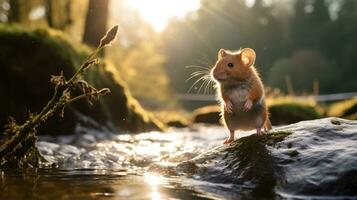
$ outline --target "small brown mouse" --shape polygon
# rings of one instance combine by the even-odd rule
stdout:
[[[222,49],[218,52],[218,60],[211,72],[211,76],[217,84],[217,92],[218,100],[221,105],[221,114],[223,122],[230,132],[229,137],[223,142],[226,144],[234,141],[235,130],[249,130],[256,129],[256,134],[261,135],[263,127],[265,132],[272,129],[266,104],[263,84],[254,66],[256,55],[255,51],[250,48],[245,48],[238,51],[230,51]]]

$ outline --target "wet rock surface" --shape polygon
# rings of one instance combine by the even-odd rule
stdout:
[[[253,135],[239,139],[227,146],[222,146],[201,155],[192,160],[198,167],[197,174],[200,178],[211,182],[220,183],[231,183],[240,187],[241,192],[237,192],[240,197],[259,198],[315,198],[319,197],[332,198],[340,198],[357,197],[357,121],[353,121],[331,118],[325,118],[325,119],[306,121],[274,129],[270,134],[260,137]]]

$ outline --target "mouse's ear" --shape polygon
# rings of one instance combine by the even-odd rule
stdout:
[[[248,67],[252,66],[255,62],[256,56],[256,54],[254,50],[250,48],[245,48],[241,50],[240,56],[241,62],[242,62],[244,66]]]
[[[226,56],[227,54],[226,50],[222,49],[220,49],[218,53],[218,58],[220,59]]]

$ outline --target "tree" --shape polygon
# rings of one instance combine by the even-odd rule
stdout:
[[[31,10],[33,3],[33,1],[31,0],[9,0],[10,8],[8,16],[8,20],[9,22],[24,23],[28,23],[29,21],[29,13]]]
[[[257,66],[263,77],[267,75],[270,67],[279,56],[286,54],[285,42],[283,39],[283,33],[281,22],[272,15],[272,7],[264,4],[265,1],[257,0],[252,7],[247,7],[245,0],[222,0],[218,1],[202,0],[200,9],[194,14],[188,15],[184,21],[175,20],[170,23],[163,35],[165,55],[167,56],[166,67],[175,88],[179,92],[186,93],[195,81],[189,82],[185,82],[189,75],[194,70],[189,70],[184,66],[193,65],[201,65],[206,66],[209,59],[211,66],[215,60],[218,50],[221,48],[236,50],[242,47],[253,47],[258,53]],[[192,92],[198,92],[201,83],[197,89],[193,88]]]
[[[321,39],[326,32],[327,26],[331,24],[331,20],[328,9],[328,5],[325,0],[316,0],[312,1],[300,0],[295,1],[294,9],[295,13],[292,22],[292,38],[295,49],[307,49],[311,48],[316,49],[320,49],[323,42]]]
[[[88,8],[85,25],[83,40],[84,43],[94,47],[98,45],[98,41],[100,41],[101,36],[105,34],[107,25],[109,8],[109,0],[90,0],[89,3]]]
[[[46,0],[46,15],[47,21],[49,26],[56,29],[64,30],[67,26],[71,24],[72,19],[71,18],[71,4],[70,0]]]
[[[270,86],[279,88],[286,92],[287,88],[286,79],[290,79],[294,89],[299,92],[303,92],[311,93],[312,91],[314,81],[318,81],[320,86],[321,93],[334,93],[337,87],[335,82],[341,82],[342,79],[341,74],[341,70],[338,69],[335,64],[323,56],[319,51],[309,50],[298,50],[293,53],[289,58],[279,59],[274,65],[271,69],[269,77],[267,82]]]

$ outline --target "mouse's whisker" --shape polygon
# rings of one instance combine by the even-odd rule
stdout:
[[[191,87],[190,87],[188,92],[190,92],[198,83],[204,79],[204,76],[201,77],[194,82]]]
[[[207,78],[206,83],[204,90],[204,94],[209,94],[209,78],[208,80]]]
[[[199,60],[200,63],[207,66],[207,67],[211,69],[214,65],[207,57],[203,57],[205,58]]]
[[[191,74],[189,78],[184,81],[187,82],[192,79],[198,76],[208,75],[207,74],[207,72],[199,71],[197,72],[195,72]]]
[[[205,70],[200,70],[193,72],[189,75],[191,76],[195,75],[204,74],[205,75],[211,73],[209,71]]]
[[[211,68],[202,66],[196,65],[190,65],[185,67],[189,69],[190,68],[197,68],[207,70],[211,70],[209,69]]]
[[[207,79],[207,75],[203,76],[203,80],[202,78],[203,81],[198,90],[198,94],[199,94],[201,90],[205,84],[205,83]]]
[[[203,90],[202,89],[203,93],[203,94],[207,94],[207,88],[210,78],[210,76],[209,75],[205,75],[204,78],[203,84],[201,86]]]
[[[205,83],[203,84],[205,84],[203,92],[205,92],[202,94],[207,94],[210,80],[210,77],[208,76],[206,76],[204,81]]]
[[[210,77],[209,84],[210,84],[209,87],[209,94],[215,94],[215,82],[212,77]]]
[[[201,74],[205,74],[205,75],[209,73],[208,71],[197,71],[190,74],[192,75]]]
[[[205,90],[206,88],[207,92],[206,94],[211,94],[212,84],[212,78],[208,78],[207,80],[207,84]]]
[[[211,77],[210,82],[210,86],[211,84],[210,89],[210,94],[215,94],[216,87],[216,83],[215,82]]]

